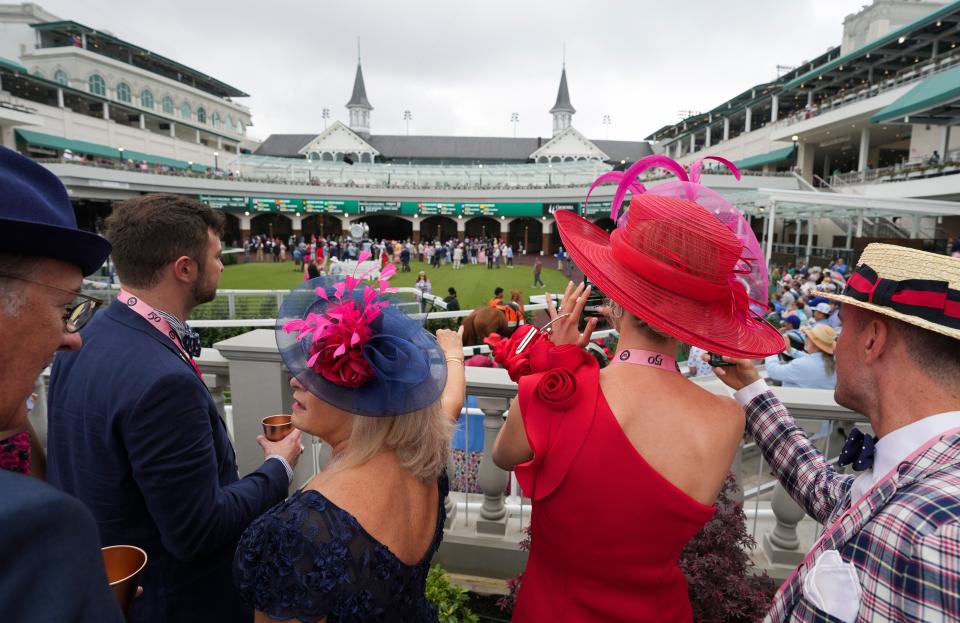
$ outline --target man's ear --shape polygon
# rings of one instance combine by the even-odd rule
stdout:
[[[181,256],[174,261],[173,266],[174,277],[179,282],[191,282],[196,271],[196,262],[188,256]]]
[[[888,322],[878,315],[874,315],[868,322],[862,334],[863,346],[865,353],[864,363],[869,364],[878,360],[889,347],[890,341],[890,327]]]

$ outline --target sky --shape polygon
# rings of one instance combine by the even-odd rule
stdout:
[[[271,133],[309,133],[323,130],[322,110],[329,107],[331,120],[348,121],[345,105],[351,95],[359,45],[368,97],[372,105],[372,134],[406,134],[405,110],[411,111],[410,135],[513,136],[512,113],[519,113],[518,136],[551,136],[552,121],[548,112],[555,102],[564,53],[575,127],[592,139],[641,140],[660,127],[680,120],[680,111],[707,111],[754,85],[775,79],[777,65],[796,66],[841,43],[843,17],[859,10],[868,0],[687,0],[670,2],[642,0],[511,0],[462,1],[284,0],[223,2],[115,0],[35,0],[48,12],[112,34],[213,76],[251,95],[241,101],[253,109],[252,137],[263,139]]]

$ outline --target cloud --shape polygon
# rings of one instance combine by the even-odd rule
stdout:
[[[511,113],[519,112],[521,136],[549,136],[552,128],[548,112],[556,97],[564,43],[572,104],[578,109],[573,124],[590,137],[638,140],[665,124],[676,122],[679,110],[708,110],[755,84],[774,79],[776,64],[797,65],[840,43],[843,17],[859,9],[862,0],[811,0],[773,3],[768,0],[741,0],[724,4],[703,0],[672,3],[603,0],[558,2],[489,0],[481,3],[439,1],[265,2],[201,3],[173,0],[158,5],[141,2],[46,0],[41,6],[61,17],[101,29],[214,76],[249,93],[255,123],[250,133],[262,138],[271,133],[319,131],[322,127],[321,110],[326,106],[334,119],[347,120],[344,105],[351,95],[359,36],[367,92],[374,109],[371,119],[374,134],[404,133],[403,110],[412,111],[411,134],[512,136]],[[613,120],[609,128],[601,123],[605,114]]]

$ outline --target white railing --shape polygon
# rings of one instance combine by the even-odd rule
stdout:
[[[960,150],[954,150],[949,153],[943,161],[935,162],[931,160],[932,154],[920,159],[897,165],[863,171],[852,171],[831,176],[831,184],[835,186],[844,186],[862,184],[885,183],[924,179],[960,173]]]

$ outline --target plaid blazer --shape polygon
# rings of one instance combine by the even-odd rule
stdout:
[[[960,621],[960,433],[950,432],[913,459],[900,464],[895,474],[851,506],[850,489],[855,476],[842,474],[829,465],[771,391],[754,398],[746,407],[747,426],[779,481],[808,514],[827,527],[822,538],[777,593],[765,622],[835,622],[839,620],[817,609],[802,595],[802,581],[821,552],[835,548],[844,560],[854,563],[863,591],[857,621]]]

